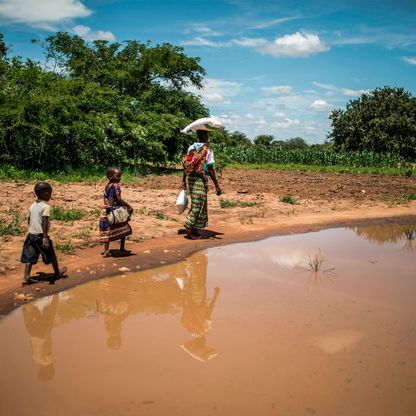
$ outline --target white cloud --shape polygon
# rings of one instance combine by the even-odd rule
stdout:
[[[253,47],[253,48],[262,46],[263,45],[267,44],[267,40],[263,38],[244,38],[234,39],[230,42],[232,43],[240,46],[247,47]]]
[[[301,17],[299,16],[293,16],[295,17],[290,17],[273,19],[268,21],[263,22],[251,27],[251,29],[262,29],[270,27],[282,23],[296,19],[298,19]]]
[[[75,18],[91,16],[92,11],[85,6],[80,0],[43,0],[39,1],[27,0],[1,0],[0,5],[0,17],[1,17],[13,23],[24,23],[36,27],[41,27],[49,29],[53,29],[55,24],[64,22]]]
[[[340,93],[345,96],[349,97],[360,96],[363,94],[366,94],[370,92],[370,90],[364,89],[356,90],[345,88],[334,86],[336,85],[322,83],[318,82],[313,82],[313,85],[334,93]],[[326,94],[329,96],[335,95],[333,94]]]
[[[233,82],[219,79],[205,78],[203,81],[203,89],[199,90],[193,86],[189,86],[187,90],[197,95],[201,96],[202,100],[206,103],[211,104],[225,104],[229,103],[229,98],[237,95],[240,93],[241,85],[240,83]]]
[[[342,88],[341,91],[343,95],[348,97],[357,96],[361,96],[362,94],[366,94],[370,92],[370,90],[362,90],[364,89],[359,90],[355,90],[344,88]]]
[[[276,112],[274,115],[274,117],[278,118],[282,118],[286,117],[286,113],[282,112]]]
[[[221,36],[222,34],[211,29],[207,24],[201,23],[191,23],[184,31],[184,33],[189,34],[199,34],[202,36]]]
[[[229,46],[229,42],[218,42],[212,41],[203,37],[195,37],[192,39],[186,40],[182,42],[183,45],[196,46],[220,47]]]
[[[252,139],[260,134],[271,134],[280,139],[286,139],[292,137],[303,137],[309,142],[321,142],[324,140],[329,127],[329,122],[326,116],[321,122],[299,118],[295,116],[286,116],[286,114],[281,112],[270,114],[262,112],[261,114],[255,113],[251,113],[249,118],[246,113],[243,117],[234,111],[229,113],[221,113],[220,120],[226,129],[230,131],[238,130],[244,132],[248,137]]]
[[[299,119],[293,119],[286,117],[282,120],[280,120],[272,122],[271,125],[272,128],[283,129],[281,128],[286,129],[295,126],[299,126],[301,123]]]
[[[183,45],[196,46],[221,47],[229,47],[235,45],[243,47],[247,47],[254,48],[259,47],[267,43],[267,40],[262,38],[243,38],[233,39],[226,41],[213,41],[202,36],[197,36],[193,38],[182,42]]]
[[[293,91],[291,86],[285,85],[280,86],[262,87],[261,90],[264,95],[288,95],[292,94]]]
[[[416,57],[403,57],[402,60],[412,65],[416,65]]]
[[[318,100],[320,99],[316,100],[310,105],[310,108],[314,110],[315,111],[328,111],[333,107],[324,100]]]
[[[321,52],[328,51],[329,47],[320,40],[319,36],[309,33],[303,34],[299,32],[292,34],[288,34],[281,37],[277,38],[272,42],[270,42],[258,48],[258,51],[264,54],[269,54],[276,57],[306,57]]]
[[[78,25],[72,28],[72,29],[75,34],[87,41],[101,40],[114,41],[116,39],[113,33],[108,31],[102,31],[100,30],[96,31],[92,31],[89,27],[81,25]]]

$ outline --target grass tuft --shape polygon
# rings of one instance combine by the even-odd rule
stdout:
[[[165,220],[169,218],[163,213],[164,212],[157,211],[155,214],[155,218],[159,220]]]
[[[414,240],[416,236],[416,230],[415,230],[411,228],[405,228],[403,231],[403,233],[407,240]]]
[[[75,250],[71,242],[69,241],[65,241],[63,242],[59,242],[55,244],[55,248],[62,253],[70,255],[75,254]]]
[[[256,206],[259,204],[257,202],[251,201],[242,201],[232,200],[224,198],[221,198],[219,202],[221,208],[226,208],[245,207],[251,207]]]
[[[20,225],[20,218],[18,213],[13,211],[9,211],[11,218],[9,221],[2,219],[0,219],[0,236],[17,236],[22,234],[22,229]]]
[[[298,204],[298,203],[297,199],[293,196],[289,194],[288,194],[286,195],[285,195],[279,199],[280,201],[281,202],[290,204],[295,205],[293,204]]]
[[[322,272],[327,275],[335,274],[334,272],[335,268],[322,269],[323,264],[326,260],[322,254],[321,250],[319,248],[318,251],[313,254],[309,254],[305,257],[305,261],[299,267],[310,271],[314,273]]]
[[[79,220],[85,217],[87,214],[85,211],[77,209],[66,209],[59,207],[53,207],[51,211],[51,219],[53,220],[57,220],[64,221],[66,222]]]

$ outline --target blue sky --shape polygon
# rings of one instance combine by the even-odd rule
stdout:
[[[229,131],[240,130],[252,138],[259,134],[271,134],[280,140],[301,135],[309,144],[323,142],[330,128],[329,114],[333,108],[344,108],[349,101],[372,89],[385,86],[403,87],[416,97],[416,1],[364,1],[267,1],[259,0],[201,1],[145,0],[0,0],[0,29],[14,54],[42,60],[41,49],[29,43],[32,38],[41,39],[58,30],[64,30],[88,40],[101,39],[120,42],[133,39],[155,43],[169,42],[183,47],[189,56],[200,57],[207,74],[202,91],[191,90],[201,96],[213,116],[218,117]]]

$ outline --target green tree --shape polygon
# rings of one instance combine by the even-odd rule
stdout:
[[[332,111],[330,118],[332,122],[332,130],[328,136],[332,141],[336,149],[359,151],[370,150],[379,153],[391,153],[400,155],[411,160],[416,160],[416,99],[408,92],[401,88],[383,87],[385,88],[376,89],[367,94],[363,94],[360,98],[349,102],[344,110],[337,109]]]
[[[227,146],[250,146],[252,143],[248,138],[243,132],[235,131],[232,133],[228,132],[223,126],[222,128],[214,130],[210,132],[210,141],[215,144],[221,144]]]
[[[257,135],[254,140],[254,144],[257,146],[263,146],[270,147],[272,143],[275,139],[273,135]]]
[[[294,137],[296,138],[291,138],[286,140],[285,144],[285,148],[290,149],[303,149],[308,148],[308,145],[303,138],[299,137]]]
[[[169,44],[153,46],[132,41],[122,44],[97,41],[90,44],[76,36],[71,36],[66,33],[59,33],[48,38],[45,45],[49,71],[38,63],[29,60],[25,61],[18,58],[7,59],[7,48],[0,36],[0,59],[3,81],[0,86],[0,162],[26,168],[39,168],[47,170],[61,170],[83,166],[138,163],[149,162],[162,163],[171,159],[187,145],[187,137],[180,133],[180,129],[194,119],[208,115],[208,111],[194,95],[186,91],[184,87],[189,84],[200,87],[204,70],[199,64],[199,59],[187,57],[180,48]]]

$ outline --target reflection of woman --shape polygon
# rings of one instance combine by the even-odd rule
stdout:
[[[24,322],[31,339],[32,356],[34,361],[39,365],[38,378],[42,381],[50,381],[54,376],[55,371],[53,362],[52,349],[52,339],[51,335],[59,301],[59,295],[53,295],[49,303],[42,309],[39,305],[43,300],[23,306],[23,314]]]
[[[205,337],[211,328],[211,317],[219,292],[219,288],[214,288],[214,295],[211,301],[208,303],[206,285],[207,263],[207,258],[205,254],[201,252],[194,256],[187,262],[186,267],[187,274],[184,278],[183,283],[183,311],[181,321],[182,325],[191,335],[193,339],[183,343],[182,348],[193,357],[202,361],[206,361],[217,355],[217,351],[213,348],[206,345]]]
[[[197,230],[203,230],[208,224],[207,196],[208,184],[207,175],[209,175],[213,181],[216,188],[217,195],[221,195],[221,191],[214,170],[214,162],[213,151],[208,148],[208,132],[204,130],[198,130],[197,135],[199,141],[190,146],[183,161],[184,167],[182,186],[184,189],[188,189],[191,199],[191,208],[184,225],[189,237],[193,239],[197,239],[201,237]]]
[[[123,281],[121,281],[121,286],[117,288],[117,279],[113,279],[110,284],[110,280],[107,280],[100,282],[100,293],[99,312],[103,314],[105,327],[108,335],[107,346],[111,349],[116,350],[120,348],[122,343],[121,332],[122,323],[129,314],[130,310],[130,306],[128,301],[126,292]]]

